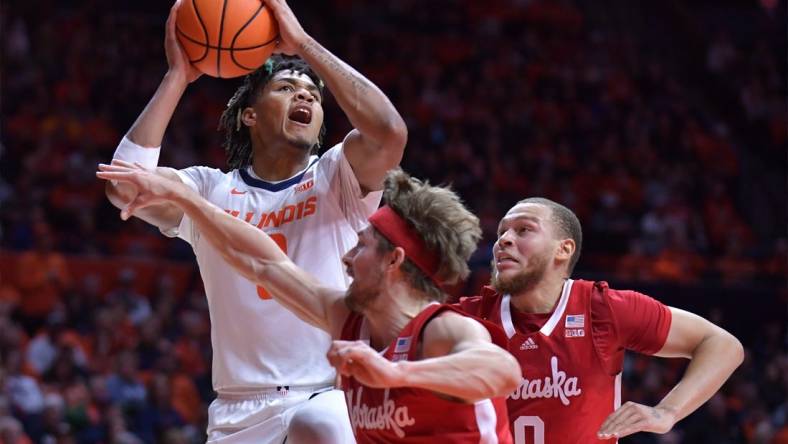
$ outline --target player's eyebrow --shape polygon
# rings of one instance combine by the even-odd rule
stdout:
[[[511,216],[505,216],[501,222],[502,225],[505,222],[512,222],[521,220],[525,220],[536,223],[536,224],[540,224],[540,220],[538,217],[524,214],[519,215],[515,215]]]
[[[516,215],[508,216],[504,217],[498,225],[497,232],[500,232],[502,227],[504,223],[512,223],[521,220],[525,220],[529,222],[535,223],[536,225],[540,225],[540,219],[534,216],[529,215],[525,214]]]
[[[317,99],[323,99],[319,89],[314,84],[305,82],[294,78],[286,77],[282,77],[274,80],[275,83],[280,81],[288,83],[296,87],[302,86],[303,87],[310,91],[310,93],[319,98]]]

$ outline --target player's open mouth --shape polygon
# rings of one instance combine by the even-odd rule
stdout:
[[[288,116],[289,120],[305,125],[311,124],[312,114],[311,109],[307,106],[303,105],[299,105],[292,109]]]

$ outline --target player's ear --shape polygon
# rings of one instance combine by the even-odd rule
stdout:
[[[241,119],[242,123],[246,126],[253,126],[256,122],[256,113],[252,107],[245,107],[241,113]]]
[[[568,238],[560,241],[557,253],[556,254],[556,259],[563,261],[569,261],[574,253],[576,248],[575,242],[572,238]]]
[[[387,267],[393,269],[397,269],[401,267],[405,260],[406,256],[403,247],[395,247],[389,254],[388,260]]]

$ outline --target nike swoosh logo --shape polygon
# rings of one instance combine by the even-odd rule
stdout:
[[[247,193],[247,191],[240,191],[235,188],[234,187],[231,191],[231,194],[236,195],[242,195]]]

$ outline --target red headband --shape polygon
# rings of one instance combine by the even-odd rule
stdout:
[[[368,218],[369,222],[387,239],[396,246],[403,248],[407,257],[423,272],[440,287],[440,285],[435,278],[437,272],[440,264],[440,258],[425,245],[424,241],[418,233],[410,226],[406,220],[388,206],[384,206],[380,208]]]

